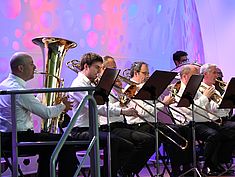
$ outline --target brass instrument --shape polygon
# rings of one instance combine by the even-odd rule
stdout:
[[[215,91],[211,97],[212,100],[218,104],[222,101],[222,96],[218,93]],[[200,85],[199,90],[199,91],[203,93],[206,88],[207,90],[207,87],[203,85]]]
[[[81,65],[79,60],[75,59],[68,61],[66,64],[67,67],[72,70],[76,73],[78,73],[81,69]]]
[[[227,82],[221,81],[223,80],[216,79],[217,80],[215,81],[219,83],[219,87],[224,91],[225,91],[225,87],[227,86]]]
[[[57,88],[61,87],[60,82],[57,80],[61,78],[60,77],[63,61],[67,51],[71,48],[75,48],[77,45],[76,43],[65,39],[52,37],[39,37],[33,39],[32,42],[40,47],[42,51],[43,55],[44,66],[43,70],[45,71],[44,83],[44,87],[49,88]],[[42,128],[44,131],[54,133],[58,133],[58,123],[59,119],[60,118],[56,117],[51,119],[45,120],[43,121]],[[45,96],[44,101],[47,106],[51,106],[59,102],[60,102],[60,93],[46,93]]]
[[[183,150],[187,148],[188,146],[188,140],[186,139],[181,135],[173,129],[168,125],[166,124],[161,124],[164,125],[174,133],[180,138],[184,141],[185,141],[185,145],[184,146],[179,144],[174,140],[159,129],[155,130],[158,131],[160,133],[166,138],[179,147]],[[154,118],[155,118],[155,115],[154,115],[141,105],[133,99],[128,97],[128,95],[125,95],[126,97],[137,105],[146,112],[150,116]],[[152,127],[155,128],[155,127],[152,123],[148,122],[145,118],[140,115],[138,115],[138,117]],[[124,104],[120,104],[126,107],[128,107],[126,103]],[[117,99],[117,98],[112,95],[110,95],[119,101],[121,102],[121,101]],[[143,100],[141,101],[143,101],[152,106],[151,104]],[[120,93],[121,95],[125,93]],[[166,114],[168,113],[163,112]]]
[[[131,97],[135,95],[136,93],[137,86],[140,85],[123,76],[119,75],[118,78],[119,79],[126,83],[131,85],[132,86],[125,90],[115,85],[114,86],[115,90],[118,92],[119,96],[119,98],[118,98],[111,94],[109,95],[111,96],[115,99],[120,102],[120,105],[124,107],[124,106],[127,107],[127,103],[131,100],[135,102]],[[182,136],[168,125],[164,125],[167,127],[177,135],[177,136],[185,141],[185,145],[183,146],[179,144],[175,141],[160,130],[158,128],[159,133],[160,133],[169,140],[176,145],[182,149],[186,149],[188,145],[188,141]],[[67,63],[68,68],[77,73],[80,69],[80,61],[76,60],[72,60],[68,62]],[[155,128],[154,125],[153,125],[147,121],[140,115],[138,115],[139,118],[143,120],[151,126]],[[149,115],[155,117],[155,116],[143,107],[140,105],[138,106],[142,107],[140,108],[146,111]],[[126,101],[127,100],[129,101]]]
[[[220,125],[222,124],[222,120],[221,117],[220,117],[213,113],[200,106],[196,104],[193,105],[195,106],[204,111],[205,111],[210,114],[218,118],[218,121],[216,121],[212,120],[205,115],[200,113],[200,112],[194,110],[195,113],[203,117],[208,120],[217,124]],[[177,97],[182,98],[177,94],[180,88],[180,85],[181,81],[178,81],[177,83],[169,85],[168,88],[174,97]],[[198,88],[200,89],[201,88],[203,88],[205,91],[206,87],[202,85]],[[186,108],[192,111],[193,110],[189,107]],[[222,98],[216,97],[213,99],[219,99],[217,98],[221,99]],[[217,94],[216,94],[216,95],[220,96]]]

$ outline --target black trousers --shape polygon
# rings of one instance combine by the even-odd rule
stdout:
[[[163,142],[166,151],[169,156],[171,163],[173,173],[181,174],[179,173],[180,165],[190,164],[190,160],[191,150],[190,145],[184,150],[160,133],[159,134],[158,133],[159,137],[158,136],[159,144]],[[174,141],[180,145],[184,146],[186,145],[184,140],[177,135],[171,130],[161,123],[158,123],[156,126],[155,123],[150,123],[154,126],[152,126],[147,123],[138,123],[140,124],[135,124],[129,125],[130,128],[134,130],[150,134],[155,137],[155,132],[155,128],[157,128],[167,136],[174,140]],[[169,126],[173,129],[178,133],[189,141],[191,138],[191,134],[188,126],[184,126],[172,124],[171,124],[167,126]],[[155,141],[155,138],[154,137],[154,141]]]
[[[130,142],[112,133],[111,134],[111,160],[111,169],[112,177],[116,177],[118,169],[122,169],[121,168],[122,165],[127,163],[126,161],[129,157],[130,152],[134,149],[134,145]],[[99,133],[100,147],[104,149],[104,169],[102,172],[102,176],[106,177],[107,175],[108,177],[108,169],[107,171],[108,165],[108,160],[107,141],[108,134],[107,130],[101,129],[100,129]],[[74,127],[72,130],[71,134],[74,139],[83,140],[88,140],[89,138],[89,128],[87,127]]]
[[[144,134],[140,132],[134,131],[126,128],[126,124],[119,122],[110,124],[111,138],[111,157],[112,177],[117,176],[117,170],[120,169],[126,174],[134,173],[138,173],[144,166],[153,153],[154,151],[154,142],[152,137]],[[99,135],[101,145],[104,149],[105,159],[104,157],[106,170],[107,166],[107,151],[106,153],[107,141],[108,129],[107,125],[101,125]],[[80,139],[88,139],[89,135],[88,128],[83,128],[75,127],[72,131],[73,137]],[[103,175],[107,177],[107,172]]]
[[[49,145],[41,146],[38,145],[34,146],[27,146],[19,147],[19,155],[24,154],[37,154],[39,155],[38,164],[38,176],[41,177],[49,177],[50,175],[50,167],[49,169],[51,155],[54,150],[55,146],[56,145]],[[58,157],[59,172],[59,176],[62,177],[69,177],[73,176],[77,168],[77,165],[78,161],[77,161],[75,148],[71,145],[65,145],[62,149]],[[18,142],[24,142],[49,141],[57,141],[60,139],[61,135],[57,134],[45,133],[34,133],[33,131],[29,130],[28,131],[20,132],[17,133],[18,138]],[[4,150],[11,151],[12,144],[11,137],[11,133],[2,133],[1,135],[2,145],[2,149]]]
[[[155,147],[155,141],[153,136],[149,134],[131,129],[129,127],[127,124],[119,122],[115,123],[111,123],[111,132],[116,135],[126,140],[131,143],[134,147],[129,155],[129,158],[126,159],[126,162],[123,168],[127,173],[131,173],[138,174],[145,165],[151,156],[153,155]]]
[[[208,122],[196,123],[195,127],[196,131],[196,136],[198,140],[201,140],[205,142],[205,150],[206,165],[214,167],[220,163],[230,162],[229,161],[230,159],[235,146],[235,122],[231,121],[225,121],[222,125],[218,125],[212,122]]]

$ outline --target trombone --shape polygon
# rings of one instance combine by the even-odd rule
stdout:
[[[174,140],[170,137],[165,134],[164,132],[159,129],[160,128],[155,129],[156,127],[151,123],[147,121],[144,117],[138,114],[138,117],[152,127],[157,131],[160,133],[166,138],[179,147],[183,150],[187,148],[188,146],[188,140],[186,139],[172,128],[168,125],[164,124],[161,125],[164,125],[173,132],[180,138],[184,141],[185,141],[185,145],[183,146],[179,144]],[[155,118],[155,115],[154,115],[141,105],[135,101],[136,100],[130,98],[129,96],[125,95],[125,93],[121,93],[119,94],[124,94],[124,96],[125,96],[130,100],[137,105],[152,117]],[[110,94],[111,96],[121,103],[122,106],[129,107],[125,104],[127,103],[123,103],[122,100],[120,100],[114,96],[115,95]],[[163,112],[163,113],[168,115],[167,113],[163,111],[158,108],[157,109],[159,110]],[[143,99],[143,101],[147,103],[147,101],[144,101]],[[152,106],[152,104],[148,103],[149,104]]]
[[[172,131],[180,138],[184,141],[185,141],[185,146],[183,146],[179,144],[175,141],[160,130],[159,129],[155,130],[157,129],[154,130],[157,131],[160,133],[169,140],[173,143],[179,147],[183,150],[187,148],[188,146],[188,141],[181,135],[169,126],[168,125],[164,125]],[[67,67],[77,73],[80,71],[80,61],[75,59],[74,60],[68,61],[66,64]],[[132,89],[135,90],[130,93],[134,94],[132,93],[137,91],[136,90],[138,89],[138,84],[124,77],[119,75],[118,78],[123,81],[127,83],[128,84],[132,85]],[[116,91],[119,92],[120,95],[124,96],[129,99],[130,99],[130,97],[124,94],[123,89],[115,85],[114,86],[115,89],[116,87]],[[120,102],[121,104],[122,105],[127,107],[127,106],[123,100],[116,98],[114,95],[110,94],[113,98]],[[156,127],[149,122],[143,117],[140,115],[137,116],[144,121],[152,127],[154,128]],[[143,107],[144,106],[138,105],[141,106],[141,109],[145,110],[150,116],[155,117],[155,116]],[[164,113],[168,115],[168,114],[164,112]],[[132,101],[134,101],[133,99]]]
[[[124,97],[126,98],[124,99],[120,99],[119,101],[116,97],[115,99],[116,99],[120,102],[122,106],[127,106],[128,101],[132,101],[134,103],[142,109],[150,116],[154,118],[155,118],[155,115],[147,110],[147,109],[138,103],[138,102],[131,98],[132,97],[137,93],[131,90],[132,85],[131,84],[125,92],[118,93]],[[188,144],[188,143],[187,139],[186,139],[172,128],[168,125],[164,124],[161,125],[164,125],[173,132],[180,138],[184,141],[185,141],[185,145],[183,146],[179,144],[171,138],[164,133],[159,129],[156,130],[160,133],[169,140],[179,147],[183,150],[187,148]],[[143,116],[139,115],[138,116],[138,117],[152,127],[155,128],[154,125],[153,125],[144,118]],[[126,78],[122,76],[121,77],[121,78],[125,78],[124,82],[126,79],[128,82],[129,83],[133,83],[135,84],[134,86],[137,86],[136,83],[132,81],[131,81]],[[172,116],[158,108],[155,108],[158,110],[169,116]],[[153,106],[152,104],[144,100],[141,100],[145,103],[151,106]],[[177,111],[179,110],[175,110],[175,111],[184,116],[186,116],[180,112]],[[159,101],[160,103],[164,104],[163,102]],[[135,87],[133,89],[136,91]],[[133,95],[131,94],[134,93]]]

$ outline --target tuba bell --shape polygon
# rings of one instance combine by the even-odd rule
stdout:
[[[45,74],[43,80],[45,89],[46,88],[58,88],[62,87],[63,83],[63,79],[60,78],[61,71],[63,63],[63,61],[67,51],[71,48],[75,48],[77,45],[75,42],[60,38],[50,37],[37,37],[32,40],[32,42],[40,47],[42,51],[43,57],[44,68],[43,69]],[[46,120],[43,120],[42,125],[42,130],[46,132],[57,133],[58,133],[58,124],[60,117],[61,116]],[[60,103],[61,93],[46,93],[44,96],[43,101],[47,106],[51,106]]]

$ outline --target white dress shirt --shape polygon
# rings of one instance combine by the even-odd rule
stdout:
[[[194,116],[195,122],[206,122],[210,121],[206,118],[208,118],[212,120],[217,120],[219,116],[220,117],[228,116],[228,114],[230,110],[228,109],[218,109],[219,105],[215,102],[212,100],[208,101],[210,100],[198,90],[195,96],[194,101],[195,106],[194,107]],[[171,111],[175,119],[179,120],[181,122],[176,121],[176,123],[184,122],[182,123],[184,124],[188,124],[188,122],[192,120],[192,110],[191,112],[192,106],[190,106],[190,109],[183,107],[177,107],[175,106],[179,103],[176,103],[171,105],[170,106],[184,114],[186,118],[186,121],[185,119],[182,115],[171,109]],[[176,102],[178,102],[184,91],[186,87],[186,85],[181,82],[181,86],[179,92],[176,94],[179,96],[176,96]],[[208,111],[214,113],[215,115],[208,113]],[[202,83],[204,86],[209,87],[204,83]],[[200,107],[204,108],[204,110],[200,108]],[[209,110],[207,111],[204,111],[206,110]]]
[[[151,116],[148,112],[150,112],[153,116],[154,114],[154,107],[153,101],[145,100],[145,101],[133,99],[133,102],[132,100],[129,102],[127,106],[135,108],[138,112],[139,115],[143,118],[149,122],[155,122],[155,117]],[[130,116],[126,116],[127,123],[130,124],[136,124],[145,122],[144,120],[139,117]],[[164,106],[162,103],[158,102],[156,104],[157,110],[158,109],[163,110]],[[131,85],[127,85],[124,90],[125,90]],[[152,104],[153,106],[149,105],[148,103]],[[132,81],[134,82],[135,81],[131,80]],[[143,85],[144,84],[140,85],[143,86]],[[157,114],[158,110],[156,112]]]
[[[35,114],[39,116],[44,119],[53,118],[51,117],[56,117],[65,109],[65,105],[63,104],[59,104],[55,106],[46,106],[41,103],[34,95],[30,94],[19,94],[17,95],[16,96],[16,117],[17,131],[25,131],[29,129],[33,130],[33,122],[31,117],[31,113]],[[1,95],[0,98],[0,131],[5,132],[10,132],[12,131],[11,110],[11,96],[9,95]],[[26,85],[26,82],[20,78],[12,74],[8,74],[10,75],[0,84],[0,90],[24,90]]]
[[[88,78],[81,72],[79,72],[77,77],[73,80],[71,87],[89,87],[94,86]],[[88,104],[86,104],[86,105],[79,115],[77,120],[75,126],[82,127],[89,127],[89,119],[88,108]],[[84,92],[72,92],[70,95],[71,99],[74,103],[73,104],[73,114],[75,114],[80,103],[85,96],[89,94],[88,93],[87,91],[82,91]],[[110,103],[109,106],[109,111],[110,117],[113,117],[120,116],[121,108],[114,105]],[[107,109],[106,104],[102,105],[97,105],[98,111],[98,115],[101,116],[106,116],[107,114]]]

